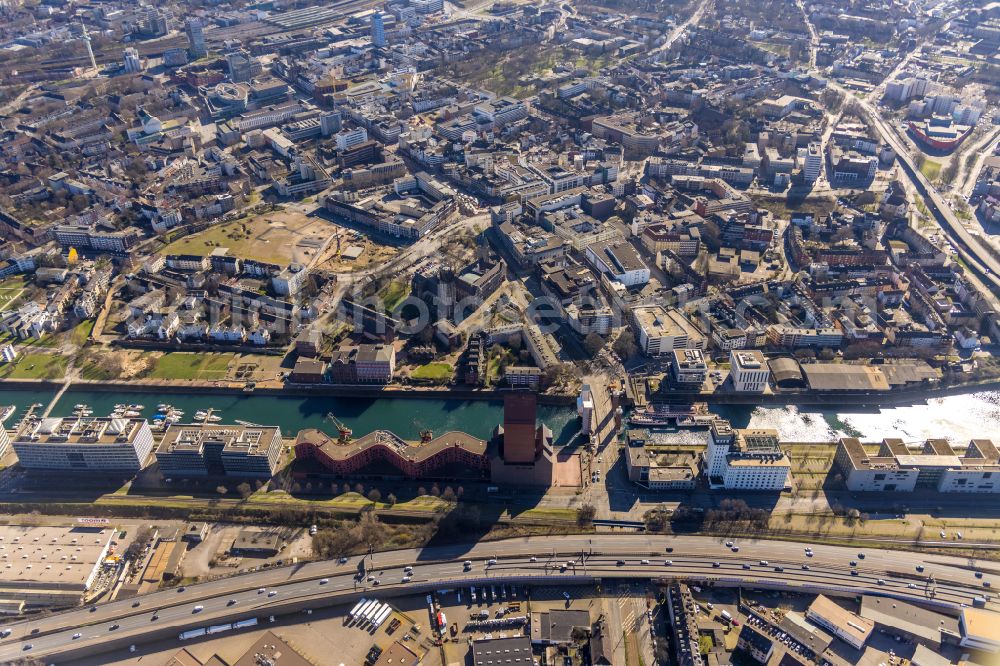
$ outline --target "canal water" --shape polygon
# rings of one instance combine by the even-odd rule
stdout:
[[[290,397],[255,395],[191,395],[180,393],[116,393],[68,391],[51,412],[56,416],[69,415],[77,403],[89,404],[96,415],[107,415],[117,403],[144,403],[143,415],[152,418],[158,403],[167,402],[184,411],[188,421],[198,409],[215,408],[225,424],[238,420],[280,426],[287,435],[309,427],[335,433],[335,429],[326,416],[331,413],[354,430],[356,437],[383,427],[407,439],[418,439],[419,431],[427,428],[437,434],[458,429],[482,438],[489,437],[494,427],[502,420],[502,402],[467,400],[412,400],[397,398]],[[843,436],[855,436],[874,442],[886,437],[898,437],[911,442],[939,436],[961,445],[974,438],[1000,438],[1000,392],[979,392],[931,399],[921,404],[869,409],[851,406],[840,409],[824,409],[812,406],[767,407],[715,405],[711,410],[730,420],[735,427],[776,428],[784,441],[832,441]],[[539,405],[538,418],[553,430],[557,446],[569,443],[580,429],[574,408]],[[0,391],[0,405],[15,405],[17,410],[7,427],[32,403],[48,404],[54,393],[46,391]],[[681,440],[704,441],[704,431],[681,434]]]
[[[76,404],[88,404],[96,417],[109,414],[116,404],[144,404],[143,417],[152,418],[159,403],[167,403],[184,412],[183,422],[192,422],[195,411],[213,408],[224,423],[230,424],[240,420],[265,425],[279,425],[286,436],[305,428],[316,428],[333,434],[337,430],[327,415],[331,414],[348,426],[359,436],[377,429],[391,430],[405,439],[418,439],[420,430],[428,429],[438,435],[451,430],[460,430],[484,439],[489,438],[493,430],[502,420],[502,402],[452,399],[428,400],[412,400],[401,398],[377,398],[311,397],[221,394],[92,392],[71,390],[66,392],[51,411],[51,416],[66,416],[71,414]],[[580,430],[575,409],[538,405],[538,418],[552,429],[557,446],[569,443]],[[33,403],[47,405],[55,393],[32,391],[7,391],[0,389],[0,405],[15,405],[17,410],[8,427]]]

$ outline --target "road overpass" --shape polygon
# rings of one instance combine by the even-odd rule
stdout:
[[[373,558],[351,557],[346,562],[325,561],[275,568],[62,613],[8,625],[11,633],[0,641],[0,662],[29,657],[56,663],[166,638],[187,629],[254,617],[259,618],[349,602],[363,595],[387,597],[461,586],[504,583],[576,585],[609,578],[658,579],[682,578],[728,586],[747,586],[839,595],[876,594],[924,604],[954,612],[977,596],[988,597],[987,608],[1000,612],[1000,605],[984,584],[1000,584],[1000,567],[993,562],[973,563],[968,558],[888,550],[822,545],[812,546],[814,555],[806,556],[804,543],[739,539],[736,552],[715,537],[593,534],[555,537],[534,537],[457,546],[376,553]],[[381,584],[355,578],[361,561]],[[403,584],[403,566],[414,565],[412,580]]]

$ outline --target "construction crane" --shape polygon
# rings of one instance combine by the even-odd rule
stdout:
[[[352,437],[353,431],[337,418],[332,412],[328,412],[324,420],[330,421],[337,428],[339,435],[339,442],[343,444],[349,442]]]

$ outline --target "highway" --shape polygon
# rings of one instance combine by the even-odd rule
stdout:
[[[350,557],[346,562],[324,561],[271,569],[96,606],[71,610],[6,626],[12,633],[0,641],[0,662],[28,656],[56,663],[74,650],[99,651],[125,649],[131,643],[159,640],[189,628],[347,602],[363,594],[385,596],[415,593],[463,585],[506,582],[573,585],[591,582],[598,578],[686,578],[732,586],[737,584],[851,595],[868,592],[953,608],[972,603],[973,596],[993,597],[985,584],[1000,584],[1000,570],[994,562],[983,562],[983,579],[975,577],[974,565],[964,558],[864,548],[862,556],[857,548],[817,545],[807,557],[804,543],[738,540],[736,553],[715,537],[594,534],[557,537],[534,537],[450,547],[377,553],[369,570],[381,583],[354,580],[361,557]],[[414,565],[413,580],[402,584],[403,566]],[[1000,611],[999,603],[990,597],[986,607]],[[473,562],[467,570],[464,560]]]

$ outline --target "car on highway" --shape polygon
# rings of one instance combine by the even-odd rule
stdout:
[[[267,593],[268,598],[269,597],[273,597],[277,595],[277,591],[276,590],[272,590]]]
[[[651,562],[647,559],[643,559],[639,562],[643,565],[649,565],[650,563]]]
[[[673,565],[673,561],[668,559],[664,561],[664,565],[667,566],[671,566]]]
[[[181,593],[185,591],[186,589],[186,587],[182,586],[177,589],[178,593]]]
[[[109,631],[113,631],[118,629],[119,627],[120,629],[120,624],[116,623],[114,624],[113,624],[109,627]]]
[[[82,634],[78,632],[72,635],[72,639],[75,640],[81,638]]]
[[[204,608],[204,606],[202,605],[195,605],[192,611],[193,613],[197,613],[201,612]]]
[[[731,547],[732,552],[738,552],[740,551],[740,547],[735,545]]]
[[[909,588],[907,589],[917,589],[917,585],[913,583],[908,583],[907,587]]]
[[[732,548],[734,544],[733,543],[732,541],[726,541],[725,543],[726,547],[731,548]]]
[[[140,606],[140,602],[141,601],[137,600],[132,603],[132,608],[136,608]]]
[[[769,564],[767,560],[760,560],[759,562],[760,566],[768,566],[768,564]]]
[[[466,560],[463,564],[465,570],[469,570],[472,566],[472,562],[470,560]]]
[[[150,621],[155,621],[159,619],[159,618],[158,614],[153,614],[150,619]]]
[[[810,566],[807,564],[802,564],[801,566],[802,570],[810,570]]]
[[[916,565],[916,571],[919,572],[923,572],[925,568],[924,567],[923,565]]]
[[[0,638],[4,638],[8,637],[11,633],[11,629],[4,629],[0,630]]]
[[[859,552],[858,554],[858,558],[861,559],[865,559],[865,555],[863,552]]]
[[[345,564],[348,562],[348,558],[346,557],[342,557],[338,560],[339,564]]]
[[[975,573],[974,574],[977,579],[979,579],[983,578],[983,572],[981,571],[975,571]]]
[[[752,568],[750,564],[749,563],[745,563],[741,566],[746,570],[750,570]]]
[[[858,562],[854,560],[853,560],[849,563],[851,567],[856,567],[858,566]]]
[[[406,575],[402,577],[401,582],[403,583],[407,583],[411,581],[412,577],[408,575]]]
[[[493,566],[497,564],[497,560],[494,558],[492,558],[487,561],[487,566]]]
[[[879,578],[877,581],[877,584],[880,585],[885,585],[886,583],[887,582],[883,579]]]
[[[227,606],[232,606],[236,604],[238,600],[234,599],[229,599],[227,603]]]
[[[24,651],[28,651],[32,649],[33,647],[34,646],[30,643],[28,643],[24,645],[22,649]]]
[[[329,583],[329,579],[325,578],[321,579],[320,578],[319,584],[321,585],[325,585]]]
[[[617,560],[616,565],[620,567],[625,565],[625,561],[623,560]]]
[[[258,588],[257,592],[258,594],[262,594],[266,592],[266,588],[260,587],[262,588]]]
[[[713,568],[720,568],[721,566],[721,562],[716,561],[712,563]]]
[[[783,572],[784,570],[782,566],[775,566],[773,570],[776,572]]]
[[[95,605],[90,607],[89,612],[96,612],[97,610],[97,606]]]
[[[849,573],[853,576],[858,576],[859,574],[858,570],[856,569],[852,569]]]
[[[537,562],[537,558],[536,556],[532,556],[529,558],[529,562],[533,562],[531,563]]]

